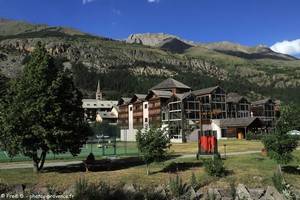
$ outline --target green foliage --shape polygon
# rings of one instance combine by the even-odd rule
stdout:
[[[282,174],[277,172],[273,174],[272,179],[273,184],[276,189],[281,193],[282,193],[283,189],[284,191],[285,186],[284,182],[285,184],[285,182]]]
[[[172,196],[178,198],[188,192],[189,187],[188,186],[186,183],[185,184],[180,176],[179,178],[179,174],[178,176],[177,174],[175,178],[170,178],[168,186],[169,186],[169,189]]]
[[[294,139],[294,137],[285,133],[281,133],[276,131],[276,132],[269,134],[268,134],[264,136],[262,141],[269,157],[274,160],[279,164],[286,164],[290,162],[293,158],[292,153],[296,148],[298,144],[297,140]]]
[[[277,121],[276,126],[276,131],[281,133],[284,134],[292,130],[300,130],[300,117],[299,119],[300,113],[300,107],[297,105],[293,104],[289,104],[281,107],[280,117]]]
[[[290,105],[283,107],[280,118],[277,122],[274,133],[269,134],[264,136],[262,140],[268,155],[272,159],[273,159],[279,164],[287,164],[293,159],[292,152],[297,148],[298,142],[293,135],[286,134],[291,130],[299,129],[300,122],[299,119],[299,113],[300,115],[299,108],[294,105]]]
[[[82,107],[82,96],[73,83],[73,78],[71,74],[68,70],[64,70],[61,63],[55,61],[52,57],[48,55],[45,49],[42,45],[38,44],[32,54],[24,69],[23,74],[17,79],[10,82],[7,94],[1,104],[0,123],[3,127],[0,132],[0,140],[3,147],[11,156],[21,153],[33,159],[34,163],[34,169],[38,171],[42,169],[45,158],[48,151],[55,153],[63,153],[68,151],[75,156],[80,152],[80,148],[85,142],[90,132],[87,124],[84,123],[84,113]]]
[[[95,157],[93,153],[91,153],[87,156],[86,161],[95,161]]]
[[[257,132],[247,132],[246,136],[246,140],[261,140],[263,138],[263,134],[261,132],[255,133]]]
[[[194,172],[193,171],[190,179],[190,183],[191,187],[194,187],[192,188],[197,189],[199,185],[199,183]]]
[[[210,176],[221,177],[225,176],[226,175],[226,171],[222,160],[220,156],[221,155],[214,155],[213,158],[205,160],[204,163],[205,170]]]
[[[290,200],[295,200],[297,199],[295,193],[294,193],[292,185],[288,184],[285,180],[282,174],[278,172],[277,172],[273,174],[272,179],[274,187],[281,193],[282,193],[285,198],[285,199]]]
[[[148,165],[152,162],[158,162],[164,160],[167,156],[167,148],[169,148],[170,144],[170,140],[168,136],[163,129],[151,127],[152,128],[140,130],[138,131],[136,136],[137,146],[139,150],[142,154],[144,160],[147,165],[148,168]],[[147,173],[148,175],[148,170]]]

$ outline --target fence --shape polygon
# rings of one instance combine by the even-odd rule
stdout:
[[[90,153],[94,153],[95,157],[111,156],[117,155],[115,156],[122,156],[139,155],[138,150],[135,142],[126,142],[116,141],[115,146],[113,145],[105,145],[101,143],[97,143],[93,142],[85,144],[81,149],[81,150],[80,154],[74,157],[70,153],[54,154],[51,152],[47,153],[46,160],[66,160],[71,159],[85,159]],[[4,151],[0,151],[0,162],[26,161],[30,160],[32,160],[28,157],[23,156],[25,155],[19,154],[14,157],[10,158],[8,154]]]

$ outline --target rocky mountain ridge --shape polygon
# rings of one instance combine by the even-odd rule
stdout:
[[[238,91],[254,99],[266,96],[273,96],[277,98],[298,99],[298,95],[291,91],[291,95],[281,94],[283,90],[288,89],[294,91],[300,88],[300,61],[282,54],[276,55],[265,47],[247,48],[229,43],[199,44],[192,43],[171,35],[160,34],[158,39],[153,36],[149,36],[150,39],[139,41],[140,37],[132,36],[130,41],[119,41],[83,33],[69,32],[64,27],[50,27],[43,25],[34,25],[21,22],[1,22],[0,29],[6,32],[0,31],[0,72],[11,79],[20,73],[30,53],[38,41],[44,43],[47,50],[51,55],[63,59],[66,66],[71,67],[79,63],[86,69],[77,76],[82,79],[86,74],[103,79],[112,73],[126,72],[128,76],[128,81],[134,79],[139,83],[146,80],[150,85],[167,77],[174,77],[190,85],[195,89],[220,83],[226,89]],[[135,92],[134,85],[123,91],[108,83],[106,90],[115,92],[117,96],[126,95]],[[78,81],[82,90],[93,92],[94,88],[82,81]],[[141,91],[147,91],[148,85],[142,85]],[[237,88],[236,81],[240,82]],[[146,40],[148,45],[143,45]]]

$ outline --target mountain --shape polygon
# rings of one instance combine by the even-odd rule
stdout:
[[[20,74],[29,57],[30,53],[38,41],[44,43],[48,52],[60,60],[67,67],[73,71],[75,83],[81,89],[85,96],[93,96],[98,78],[100,80],[107,98],[116,98],[130,95],[134,93],[144,93],[159,81],[168,77],[172,77],[181,81],[195,89],[219,84],[228,91],[237,92],[247,96],[251,99],[257,99],[265,97],[275,97],[287,102],[293,101],[297,102],[300,98],[299,90],[300,86],[300,61],[291,56],[275,53],[265,46],[249,47],[227,42],[207,43],[194,43],[169,34],[133,34],[125,41],[120,41],[88,34],[70,28],[56,27],[2,19],[0,23],[0,73],[12,79]]]

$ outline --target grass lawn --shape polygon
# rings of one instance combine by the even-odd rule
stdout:
[[[255,151],[259,151],[263,148],[263,144],[259,141],[251,140],[252,141],[246,140],[229,139],[227,140],[218,140],[218,149],[220,153],[224,153],[224,144],[226,144],[226,152],[236,152]],[[175,153],[186,154],[196,154],[198,150],[198,146],[197,142],[188,142],[190,143],[176,144],[172,144],[170,151]]]
[[[46,158],[47,161],[53,161],[57,160],[61,161],[78,160],[82,160],[86,158],[91,151],[97,158],[104,156],[114,155],[114,148],[110,147],[104,150],[104,153],[102,148],[98,148],[97,144],[88,144],[83,147],[80,154],[74,158],[70,153],[66,153],[57,155],[50,153],[49,152]],[[219,140],[218,143],[219,152],[224,154],[224,144],[226,144],[226,152],[238,152],[251,151],[255,151],[255,150],[259,151],[264,147],[260,141],[253,141],[243,140],[231,139],[229,140]],[[196,154],[198,149],[197,142],[188,142],[190,143],[178,144],[172,144],[171,149],[170,147],[170,152],[174,154]],[[117,142],[116,150],[116,154],[120,156],[133,155],[138,155],[137,147],[135,142]],[[11,159],[4,151],[0,151],[0,162],[32,162],[29,158],[19,155]]]
[[[125,183],[133,183],[141,185],[154,185],[167,183],[171,177],[175,177],[176,173],[172,173],[162,170],[169,165],[171,161],[165,161],[167,162],[152,164],[151,168],[152,175],[147,176],[145,170],[145,165],[136,166],[112,171],[86,172],[77,171],[73,172],[54,171],[44,172],[37,175],[32,173],[32,169],[0,170],[0,176],[1,182],[12,184],[21,183],[53,186],[61,190],[67,188],[81,177],[85,177],[88,181],[93,182],[105,181],[112,184]],[[277,167],[276,163],[268,158],[259,154],[253,154],[249,155],[244,155],[228,157],[224,162],[226,167],[230,172],[228,176],[220,179],[209,177],[204,170],[202,165],[202,161],[198,161],[193,158],[183,158],[174,160],[178,163],[178,167],[183,165],[179,163],[185,163],[183,168],[178,173],[185,181],[189,181],[189,180],[193,171],[194,172],[202,184],[209,184],[215,187],[222,186],[228,186],[230,182],[234,180],[238,183],[243,183],[250,187],[260,187],[273,184],[271,178]],[[287,181],[300,189],[300,181],[299,170],[295,173],[283,173]],[[288,165],[292,166],[300,165],[300,151],[298,150],[294,152],[296,159]]]

